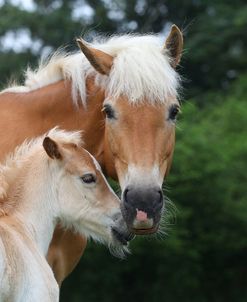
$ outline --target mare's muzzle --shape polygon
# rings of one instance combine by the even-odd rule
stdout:
[[[143,188],[136,188],[131,186],[127,186],[124,191],[122,198],[123,199],[122,208],[122,213],[125,220],[129,229],[135,234],[148,234],[155,233],[158,228],[163,206],[163,196],[161,188],[157,187]]]

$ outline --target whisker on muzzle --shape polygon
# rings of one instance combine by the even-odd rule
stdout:
[[[156,234],[154,234],[155,238],[161,240],[168,236],[169,234],[169,232],[176,223],[176,216],[178,211],[174,203],[166,196],[164,198],[164,207],[162,211],[161,219],[160,220],[160,224],[158,230]]]

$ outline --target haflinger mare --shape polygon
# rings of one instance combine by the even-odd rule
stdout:
[[[106,244],[116,254],[122,257],[127,249],[127,243],[131,236],[123,220],[120,208],[120,201],[108,184],[98,163],[92,155],[81,146],[82,142],[80,132],[67,132],[54,128],[45,135],[24,143],[8,156],[4,164],[0,166],[0,286],[0,301],[24,302],[43,301],[59,301],[59,288],[52,271],[45,258],[56,225],[59,221],[64,227]]]

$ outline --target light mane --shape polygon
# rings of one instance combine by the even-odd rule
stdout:
[[[75,104],[81,101],[85,106],[86,102],[86,78],[90,76],[94,77],[96,84],[106,90],[106,96],[113,98],[117,98],[121,95],[125,95],[131,103],[136,103],[144,100],[153,104],[166,102],[170,96],[177,97],[180,80],[178,73],[171,67],[168,53],[164,48],[164,41],[155,35],[124,35],[122,36],[115,36],[103,41],[94,41],[91,46],[99,49],[113,56],[114,62],[109,76],[105,76],[100,74],[95,71],[86,58],[81,52],[73,53],[65,53],[58,51],[46,60],[41,60],[39,67],[35,70],[27,69],[25,75],[25,81],[24,86],[14,86],[6,89],[2,92],[7,92],[22,93],[31,91],[56,82],[60,80],[70,80],[72,84],[72,98]]]
[[[59,143],[64,144],[74,144],[78,146],[82,145],[81,132],[79,131],[74,131],[72,132],[61,130],[56,127],[45,134],[34,139],[24,141],[21,145],[16,148],[14,152],[10,153],[6,158],[3,164],[0,165],[0,217],[5,206],[5,200],[8,194],[8,190],[10,186],[15,180],[20,171],[35,152],[37,152],[43,148],[42,145],[44,138],[47,136]]]

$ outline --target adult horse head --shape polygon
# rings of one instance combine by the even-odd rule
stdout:
[[[117,38],[115,42],[113,37],[111,45],[93,47],[80,39],[77,40],[79,46],[91,65],[98,72],[94,77],[94,82],[103,90],[104,98],[102,106],[102,110],[105,114],[104,153],[104,159],[103,163],[106,173],[119,181],[122,191],[122,212],[128,226],[134,234],[148,234],[156,232],[158,227],[164,205],[162,190],[162,185],[164,178],[168,173],[172,160],[175,138],[175,123],[177,114],[179,110],[179,104],[177,98],[177,92],[179,85],[179,78],[175,70],[175,66],[179,63],[182,51],[183,41],[182,34],[174,24],[163,48],[157,42],[157,38],[152,36],[136,37],[126,37],[122,40]]]

